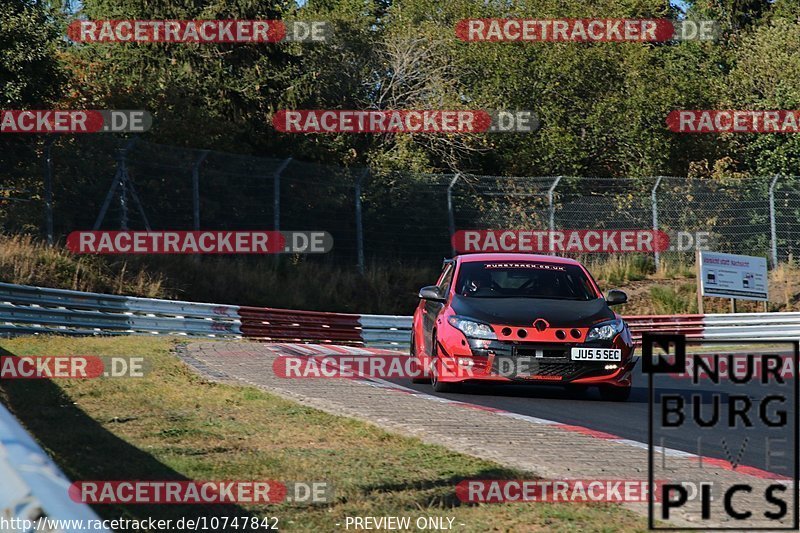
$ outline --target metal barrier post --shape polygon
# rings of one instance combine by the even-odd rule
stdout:
[[[193,202],[193,227],[196,231],[200,229],[200,205],[199,182],[199,168],[206,158],[208,156],[209,150],[202,150],[199,157],[195,162],[192,169]]]
[[[658,229],[658,221],[657,198],[657,190],[662,180],[663,176],[658,176],[656,181],[651,191],[652,220],[652,228],[655,233]],[[655,268],[658,270],[660,266],[660,253],[657,246],[654,253]]]
[[[120,192],[119,196],[120,214],[120,228],[123,232],[128,230],[128,219],[127,198],[128,194],[127,187],[127,180],[126,155],[124,150],[120,149],[118,152],[117,162],[120,169]]]
[[[369,174],[369,168],[365,168],[363,172],[357,175],[355,183],[355,209],[357,260],[358,272],[363,275],[365,271],[364,244],[363,239],[362,202],[361,200],[362,188],[362,179]]]
[[[554,255],[552,234],[555,230],[555,220],[554,197],[554,192],[562,177],[563,176],[557,176],[548,190],[549,219],[550,238],[548,240],[550,252],[550,255]]]
[[[452,190],[461,175],[460,173],[456,173],[456,174],[448,186],[447,191],[447,202],[448,218],[449,234],[450,238],[452,255],[455,256],[456,252],[454,245],[452,244],[455,231],[455,225],[452,201]]]
[[[52,167],[51,148],[56,137],[49,136],[45,142],[45,188],[46,232],[48,246],[52,246],[54,241],[53,218],[52,204],[53,200],[52,183]]]
[[[117,151],[117,167],[116,172],[109,190],[93,227],[94,230],[99,230],[117,187],[121,187],[119,202],[121,210],[120,221],[121,230],[126,231],[128,219],[127,212],[127,198],[128,184],[131,188],[131,193],[138,207],[145,224],[146,229],[150,231],[150,226],[132,183],[128,183],[128,175],[126,165],[126,157],[128,151],[138,139],[134,135],[125,146]]]
[[[776,268],[778,264],[777,243],[775,208],[774,189],[780,175],[776,174],[771,181],[769,188],[769,201],[770,221],[771,255],[773,268]]]
[[[273,176],[274,180],[273,194],[274,194],[273,200],[274,210],[273,231],[280,231],[280,178],[282,173],[291,161],[292,157],[289,157],[281,163],[281,164],[275,172]]]

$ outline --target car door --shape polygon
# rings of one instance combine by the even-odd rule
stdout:
[[[433,329],[435,328],[436,320],[444,308],[447,303],[425,300],[422,303],[423,344],[424,353],[432,356],[434,347],[432,343]],[[438,281],[436,285],[443,296],[447,297],[452,282],[455,269],[455,262],[448,262],[445,265]]]

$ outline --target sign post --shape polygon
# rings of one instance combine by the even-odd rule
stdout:
[[[702,289],[702,262],[700,250],[699,248],[696,248],[696,259],[695,263],[696,267],[696,276],[697,284],[696,282],[697,292],[697,314],[704,314],[703,296]]]

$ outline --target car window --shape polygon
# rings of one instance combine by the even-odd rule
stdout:
[[[584,301],[599,298],[590,281],[580,266],[543,262],[469,262],[462,263],[456,287],[457,294],[468,297],[500,298],[513,297],[563,299]]]
[[[451,285],[453,277],[454,269],[453,263],[448,263],[443,272],[437,285],[439,288],[442,295],[447,295]]]

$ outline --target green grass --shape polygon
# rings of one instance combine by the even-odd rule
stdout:
[[[610,285],[617,286],[621,286],[630,281],[637,281],[646,279],[649,275],[655,272],[655,266],[652,258],[641,255],[617,255],[599,260],[589,257],[582,259],[595,278],[600,282],[604,282]]]
[[[2,399],[73,480],[131,479],[269,479],[281,481],[329,481],[335,489],[334,503],[309,507],[285,503],[269,507],[195,506],[96,506],[103,517],[154,518],[173,519],[183,516],[278,516],[285,531],[334,531],[346,516],[389,515],[454,517],[459,531],[645,531],[645,519],[615,505],[563,504],[512,504],[464,505],[456,499],[453,487],[464,478],[531,478],[528,474],[390,433],[368,424],[308,408],[253,388],[212,384],[195,375],[171,353],[172,340],[135,337],[74,339],[57,337],[36,337],[3,341],[3,347],[15,355],[139,355],[151,360],[153,371],[146,378],[48,381],[5,381],[0,389]]]
[[[694,284],[682,284],[677,289],[672,287],[655,286],[651,287],[649,291],[653,308],[656,314],[678,314],[697,313],[696,289]]]

